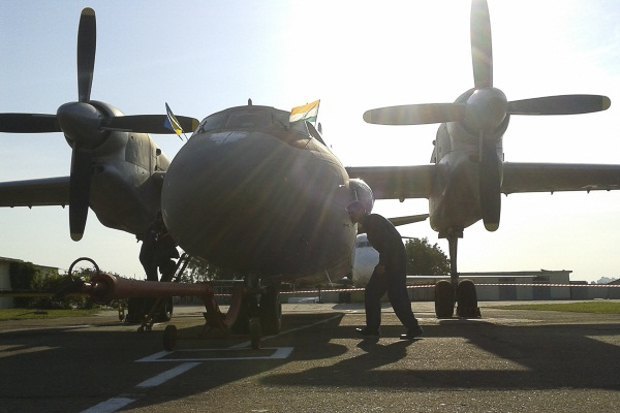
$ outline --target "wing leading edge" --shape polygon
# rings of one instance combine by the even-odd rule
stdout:
[[[501,190],[504,194],[535,192],[581,191],[604,190],[620,190],[620,165],[608,164],[571,164],[549,163],[520,163],[504,162],[503,167],[503,180]],[[433,164],[427,165],[403,166],[357,167],[347,167],[347,172],[351,178],[359,178],[365,181],[372,189],[376,199],[430,198],[430,196],[437,166]]]
[[[503,179],[501,191],[506,194],[532,192],[580,191],[603,190],[620,190],[620,165],[590,164],[565,164],[543,163],[515,163],[505,162],[503,166]]]
[[[63,177],[7,182],[0,183],[0,207],[20,207],[49,206],[58,205],[63,207],[69,203],[69,183],[70,177]]]

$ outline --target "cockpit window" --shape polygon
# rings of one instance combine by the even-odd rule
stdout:
[[[226,129],[261,129],[270,127],[272,123],[271,113],[264,111],[240,111],[236,112],[231,112],[226,123]]]
[[[291,123],[289,121],[290,112],[288,112],[269,107],[251,106],[228,109],[209,116],[202,121],[194,133],[196,135],[217,130],[238,130],[251,129],[268,131],[286,140],[294,141],[300,139],[307,139],[311,133],[308,129],[306,122],[302,121]]]
[[[212,115],[204,119],[200,124],[195,133],[198,134],[218,129],[222,129],[224,126],[228,117],[228,113],[224,112],[220,112]]]

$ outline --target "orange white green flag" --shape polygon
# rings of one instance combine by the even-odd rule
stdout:
[[[295,122],[303,120],[311,122],[316,122],[319,108],[320,100],[315,101],[302,106],[294,107],[291,111],[290,115],[289,122]]]

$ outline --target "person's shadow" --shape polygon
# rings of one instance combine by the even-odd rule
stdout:
[[[280,385],[305,385],[321,383],[331,386],[348,386],[352,384],[367,386],[380,385],[382,375],[375,375],[372,371],[385,366],[394,363],[407,357],[407,347],[415,343],[415,340],[403,340],[384,345],[376,339],[364,339],[355,346],[364,352],[344,359],[330,366],[318,367],[302,372],[290,374],[275,374],[264,378],[265,383]]]

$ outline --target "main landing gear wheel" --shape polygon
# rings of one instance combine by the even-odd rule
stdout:
[[[262,332],[267,335],[271,335],[279,333],[281,328],[282,309],[279,292],[277,288],[269,287],[261,294],[260,301],[259,316],[262,329]]]
[[[464,318],[477,318],[482,317],[478,306],[476,290],[474,283],[470,280],[463,280],[459,282],[456,290],[457,304],[457,316]]]
[[[435,288],[435,312],[437,318],[451,318],[453,314],[454,310],[454,290],[453,286],[449,281],[445,280],[441,280],[436,283]]]

